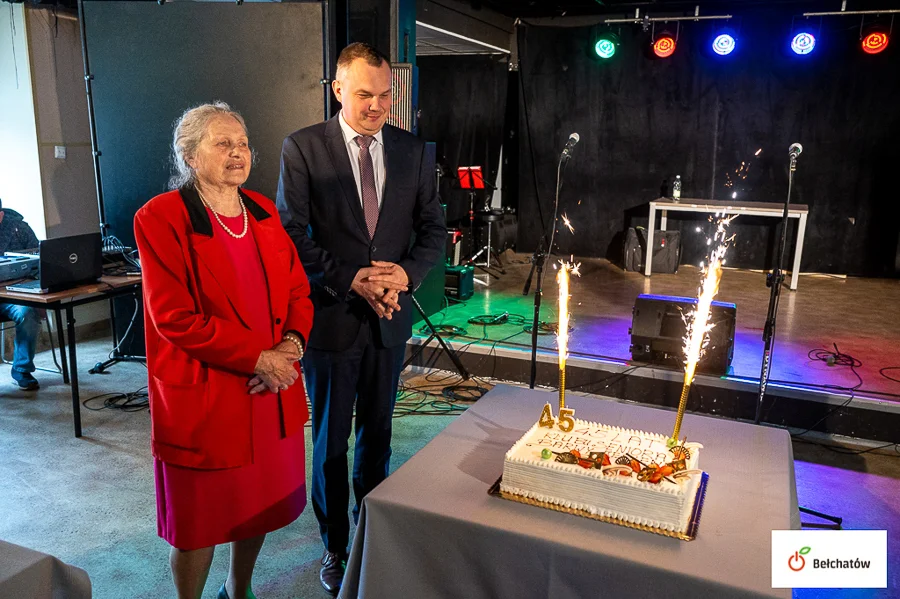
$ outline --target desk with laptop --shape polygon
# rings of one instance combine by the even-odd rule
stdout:
[[[0,280],[7,279],[11,272],[19,278],[26,272],[33,273],[37,267],[37,279],[9,282],[0,292],[0,302],[33,307],[53,311],[60,344],[64,382],[71,383],[75,437],[82,436],[76,353],[74,307],[98,301],[109,300],[116,296],[141,293],[141,280],[139,275],[103,276],[103,245],[100,233],[87,234],[41,241],[37,256],[29,252],[7,253],[0,261]],[[66,314],[66,335],[68,339],[68,364],[72,365],[69,372],[65,355],[61,313]]]

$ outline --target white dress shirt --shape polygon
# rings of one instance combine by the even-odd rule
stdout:
[[[375,140],[369,147],[369,152],[373,163],[375,184],[379,209],[381,209],[386,171],[385,167],[383,134],[380,129],[374,136]],[[339,120],[344,140],[349,156],[352,170],[357,188],[359,199],[362,206],[362,193],[359,161],[360,149],[355,139],[359,135],[346,121],[340,111]]]

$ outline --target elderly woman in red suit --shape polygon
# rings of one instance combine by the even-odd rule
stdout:
[[[174,190],[151,199],[135,216],[135,232],[143,270],[146,341],[159,535],[172,545],[170,562],[179,599],[200,599],[216,545],[231,542],[230,571],[217,597],[235,599],[252,597],[251,576],[266,534],[296,520],[306,503],[303,427],[308,418],[306,396],[298,364],[313,321],[308,282],[293,244],[280,223],[274,204],[260,194],[240,188],[249,175],[252,159],[244,120],[224,103],[214,103],[187,110],[175,126],[173,149],[177,173],[170,182]]]

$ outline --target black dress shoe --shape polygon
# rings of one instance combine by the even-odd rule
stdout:
[[[340,591],[346,566],[347,555],[334,552],[330,552],[326,550],[321,561],[323,566],[320,571],[320,581],[324,589],[333,596],[337,596]]]

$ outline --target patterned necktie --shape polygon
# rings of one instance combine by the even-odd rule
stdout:
[[[374,173],[374,168],[369,148],[376,139],[372,136],[364,136],[360,135],[354,139],[360,149],[358,161],[360,172],[360,184],[362,192],[362,200],[366,223],[370,238],[374,238],[379,215],[379,208]]]

